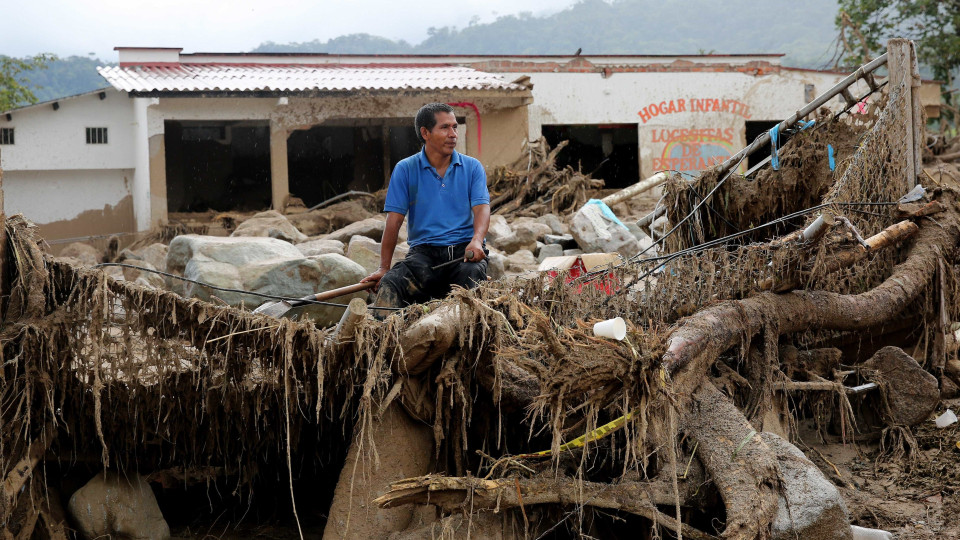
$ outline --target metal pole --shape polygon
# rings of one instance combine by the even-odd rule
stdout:
[[[792,126],[799,120],[811,113],[831,99],[840,94],[854,83],[887,63],[887,52],[872,61],[859,67],[856,71],[843,79],[830,89],[813,100],[777,126],[779,132]],[[765,132],[746,147],[720,165],[718,169],[719,174],[724,174],[739,163],[742,159],[752,154],[757,150],[770,142],[769,132]]]

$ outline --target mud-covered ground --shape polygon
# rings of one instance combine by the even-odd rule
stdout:
[[[885,445],[888,452],[882,452],[879,438],[844,444],[836,437],[829,437],[826,442],[820,442],[808,424],[802,423],[801,430],[804,445],[799,445],[805,452],[839,488],[845,499],[854,525],[892,531],[898,539],[935,539],[960,538],[960,446],[960,423],[941,429],[936,427],[932,418],[912,428],[917,445],[914,451],[902,455],[896,450],[905,448],[903,444]],[[960,408],[960,399],[944,400],[934,415],[938,415],[949,407],[956,413]]]

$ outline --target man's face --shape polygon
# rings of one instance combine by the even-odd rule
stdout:
[[[428,131],[425,127],[421,127],[421,134],[425,141],[425,145],[430,149],[445,155],[451,155],[455,149],[458,139],[457,128],[457,121],[454,114],[446,112],[439,112],[434,114],[437,122],[433,129]]]

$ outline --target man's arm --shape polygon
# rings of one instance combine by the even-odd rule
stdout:
[[[466,250],[473,252],[473,258],[465,258],[464,261],[476,262],[480,262],[486,257],[482,247],[489,226],[490,218],[490,204],[480,204],[472,207],[473,214],[474,218],[473,222],[474,234]]]
[[[400,228],[405,218],[403,214],[395,212],[387,212],[387,219],[381,242],[381,260],[379,268],[373,273],[360,281],[362,282],[379,282],[385,273],[390,269],[398,238]],[[488,222],[489,220],[489,211],[488,213]]]

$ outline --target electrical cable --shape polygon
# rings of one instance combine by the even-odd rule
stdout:
[[[149,272],[184,281],[196,284],[216,290],[260,297],[274,300],[287,301],[294,301],[302,303],[336,307],[348,307],[347,304],[288,297],[281,296],[212,285],[198,280],[187,278],[163,271],[153,269],[149,269],[129,264],[121,263],[100,263],[91,268],[97,268],[110,266],[135,269],[141,271]],[[368,309],[392,311],[399,311],[404,308],[400,308],[379,306],[367,306]]]

